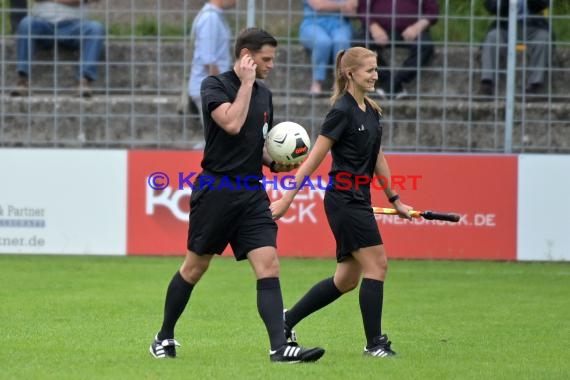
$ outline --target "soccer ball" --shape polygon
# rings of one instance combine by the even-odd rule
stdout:
[[[267,150],[272,159],[279,163],[294,164],[303,161],[308,153],[310,148],[310,140],[305,128],[296,123],[289,121],[285,121],[274,126],[269,132],[266,139]]]

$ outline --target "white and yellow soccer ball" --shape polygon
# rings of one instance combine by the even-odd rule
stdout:
[[[290,164],[295,164],[303,161],[306,157],[310,149],[310,139],[307,132],[304,127],[294,122],[289,121],[285,121],[275,125],[269,132],[266,138],[266,144],[267,150],[272,159],[279,163]]]

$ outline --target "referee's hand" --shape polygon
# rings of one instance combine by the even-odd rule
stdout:
[[[290,202],[289,202],[283,198],[281,198],[271,203],[269,207],[271,211],[273,219],[277,220],[283,216],[286,212],[290,206]]]
[[[293,164],[289,163],[277,162],[276,163],[273,167],[274,168],[274,172],[288,172],[294,169],[296,169],[300,167],[301,163],[297,163]]]
[[[393,204],[394,208],[398,211],[398,217],[406,219],[411,220],[412,218],[410,214],[410,210],[413,210],[413,207],[410,206],[401,202],[400,200],[396,200]]]

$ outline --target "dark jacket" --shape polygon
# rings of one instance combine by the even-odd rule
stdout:
[[[543,11],[550,7],[550,0],[526,0],[528,13],[526,20],[527,26],[545,29],[549,30],[549,23],[547,18],[543,16]],[[508,29],[509,0],[485,0],[485,7],[489,13],[496,15],[501,19],[492,23],[491,28],[495,28],[498,22],[500,28]]]

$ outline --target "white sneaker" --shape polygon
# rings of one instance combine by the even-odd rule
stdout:
[[[181,345],[174,339],[169,339],[159,340],[157,335],[152,343],[149,348],[149,351],[152,356],[158,359],[163,358],[176,358],[176,347]]]
[[[363,352],[365,356],[379,357],[383,358],[384,357],[392,357],[397,354],[391,348],[391,343],[388,339],[387,335],[382,335],[374,339],[375,346],[369,348],[365,347]]]
[[[388,99],[386,92],[381,88],[377,88],[376,91],[377,95],[383,100],[387,100],[387,97]]]
[[[204,140],[203,139],[193,144],[191,149],[194,150],[203,150],[205,146],[206,145]]]
[[[395,94],[394,99],[396,100],[400,100],[408,96],[408,93],[406,89],[404,89],[399,92]]]

